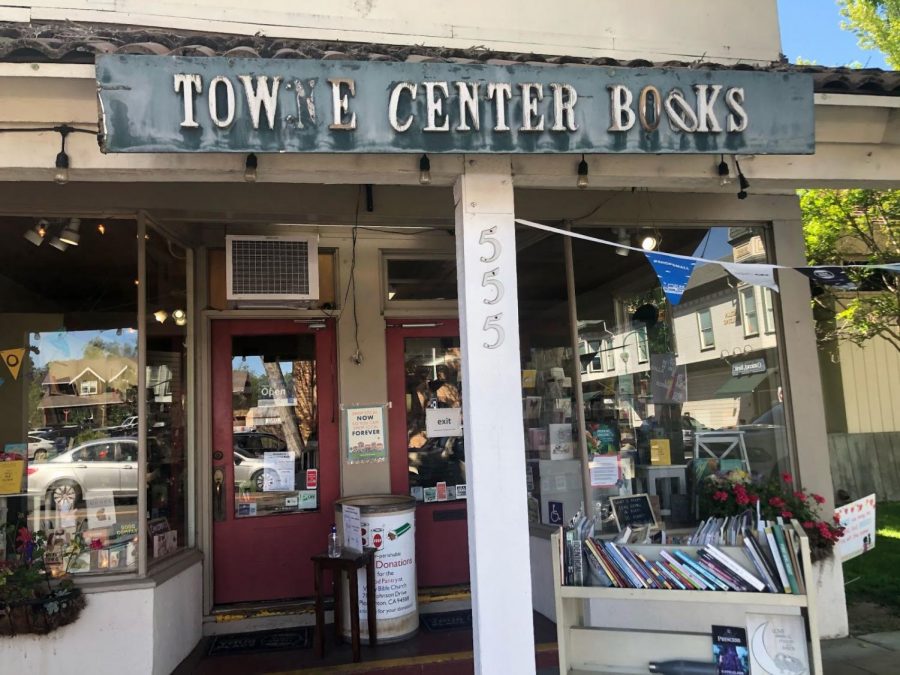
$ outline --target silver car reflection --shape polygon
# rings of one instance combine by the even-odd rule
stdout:
[[[136,438],[119,437],[99,439],[82,444],[45,462],[28,465],[28,490],[30,494],[46,497],[51,507],[72,509],[81,503],[86,495],[137,496],[138,445]]]

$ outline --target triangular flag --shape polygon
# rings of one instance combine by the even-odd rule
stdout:
[[[644,252],[653,267],[660,281],[663,290],[669,302],[673,305],[678,305],[684,292],[694,268],[698,261],[693,259],[687,259],[654,252]]]
[[[827,267],[801,267],[795,268],[800,272],[815,282],[820,284],[832,286],[845,290],[854,290],[858,287],[849,277],[844,268],[837,266],[829,266]]]
[[[900,261],[895,263],[881,264],[871,266],[879,269],[883,269],[894,272],[900,273]]]
[[[10,372],[15,381],[17,379],[22,363],[22,359],[25,352],[25,348],[15,348],[0,351],[0,355]]]
[[[779,292],[779,288],[774,278],[774,266],[766,264],[738,263],[728,263],[722,262],[721,265],[732,275],[741,281],[751,285],[767,287],[776,292]]]

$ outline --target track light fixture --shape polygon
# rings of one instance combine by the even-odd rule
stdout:
[[[68,225],[67,225],[58,236],[59,240],[67,245],[78,246],[80,238],[79,230],[81,221],[77,218],[71,218]]]
[[[62,241],[58,236],[52,238],[48,244],[53,247],[62,252],[66,251],[69,245]]]
[[[738,199],[742,200],[747,198],[748,194],[746,191],[750,186],[749,182],[742,172],[740,165],[737,159],[735,157],[735,166],[737,170],[740,190],[737,195]]]
[[[63,125],[53,128],[61,135],[61,151],[56,155],[55,166],[54,180],[57,184],[62,185],[66,184],[69,180],[69,158],[66,152],[66,142],[68,134],[74,130],[67,125]]]
[[[258,176],[257,170],[258,168],[258,158],[253,152],[247,155],[245,162],[244,177],[245,182],[256,183]]]
[[[32,228],[26,231],[23,235],[26,240],[36,246],[40,246],[43,242],[47,233],[47,221],[42,219]]]
[[[644,230],[641,234],[641,248],[648,251],[656,250],[659,246],[661,238],[659,234],[656,230]]]
[[[419,161],[419,183],[422,185],[427,185],[431,184],[430,161],[427,154],[423,154]]]
[[[99,223],[97,226],[97,230],[100,235],[105,235],[106,231],[106,227],[103,223]]]
[[[732,181],[728,165],[724,158],[724,155],[721,155],[720,162],[717,167],[717,171],[720,185],[723,186],[730,184]]]
[[[182,309],[176,309],[172,312],[172,316],[177,326],[183,326],[187,324],[187,319],[186,312]]]
[[[165,322],[169,316],[168,312],[164,310],[160,309],[153,313],[155,320],[161,324]]]
[[[586,189],[589,184],[588,176],[589,172],[589,167],[585,159],[584,153],[577,167],[577,180],[576,184],[579,189]]]

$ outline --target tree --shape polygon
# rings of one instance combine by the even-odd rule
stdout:
[[[799,190],[807,255],[810,264],[888,264],[900,261],[900,190],[833,189]],[[850,269],[849,274],[860,287],[859,291],[842,291],[823,286],[814,298],[818,334],[821,342],[844,338],[860,345],[877,336],[883,337],[900,353],[900,279],[894,274],[886,272],[868,272]]]
[[[900,67],[900,0],[840,0],[841,12],[846,20],[841,24],[843,29],[852,31],[857,35],[860,47],[867,49],[878,49],[884,53],[888,64],[895,69]]]

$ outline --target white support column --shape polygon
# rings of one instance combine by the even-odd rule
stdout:
[[[464,428],[468,493],[468,540],[474,626],[475,673],[528,675],[535,672],[535,659],[531,593],[529,535],[526,500],[524,443],[522,417],[513,190],[510,161],[506,156],[467,156],[454,188],[464,404]]]

